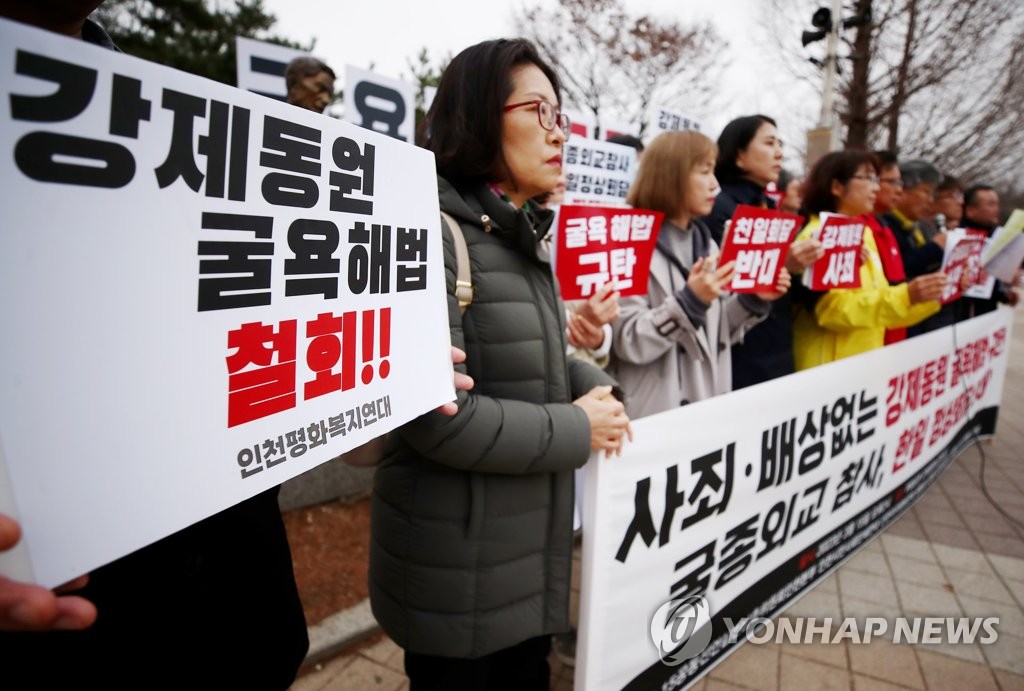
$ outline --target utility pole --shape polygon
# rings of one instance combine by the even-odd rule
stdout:
[[[842,9],[841,0],[831,0],[831,27],[826,36],[826,54],[824,62],[824,74],[821,111],[818,124],[819,128],[830,130],[829,141],[829,150],[835,150],[839,144],[838,128],[834,112],[835,86],[837,71],[839,33],[842,26],[841,15]]]
[[[845,28],[869,26],[871,21],[871,0],[861,0],[858,4],[858,13],[854,16],[846,19],[842,19],[842,0],[830,0],[830,7],[820,7],[815,11],[811,21],[816,30],[803,31],[802,42],[804,46],[826,38],[826,53],[823,60],[811,58],[811,62],[823,68],[823,81],[821,109],[817,127],[807,132],[807,159],[806,164],[809,168],[824,154],[839,148],[839,122],[835,112],[835,96],[837,77],[839,70],[839,57],[838,53],[840,33]]]

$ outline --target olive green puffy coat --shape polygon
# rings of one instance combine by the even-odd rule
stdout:
[[[565,310],[540,240],[551,221],[551,213],[532,206],[529,212],[514,209],[483,185],[461,193],[439,177],[440,208],[458,219],[468,246],[474,291],[472,306],[461,316],[454,294],[456,264],[452,236],[442,223],[451,341],[467,353],[465,369],[476,381],[472,392],[459,392],[459,413],[451,418],[432,411],[400,428],[401,448],[377,468],[374,482],[370,560],[370,594],[374,616],[396,643],[411,652],[462,658],[476,658],[536,636],[567,630],[572,538],[573,470],[585,463],[590,453],[590,424],[582,409],[570,403],[594,386],[614,382],[596,367],[566,357]]]

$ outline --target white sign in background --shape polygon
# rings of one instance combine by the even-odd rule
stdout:
[[[760,579],[914,477],[945,447],[975,411],[999,405],[1008,358],[1012,311],[1002,310],[956,325],[956,343],[971,374],[954,384],[953,326],[880,349],[633,422],[634,440],[619,459],[591,459],[586,478],[579,652],[575,688],[590,691],[621,688],[660,660],[651,636],[651,616],[677,593],[683,578],[704,562],[702,556],[680,565],[709,542],[716,541],[707,595],[713,616]],[[795,437],[800,435],[805,416],[852,394],[858,398],[855,418],[861,416],[860,392],[876,398],[875,417],[865,421],[875,433],[801,475],[795,467],[810,440],[797,444],[791,480],[758,490],[762,460],[762,432],[795,418]],[[715,588],[717,578],[726,571],[728,533],[755,514],[763,518],[779,502],[788,507],[789,532],[818,497],[812,486],[827,481],[817,520],[770,552],[759,521],[747,568],[727,583]],[[726,448],[734,443],[734,461],[727,507],[681,529],[681,521],[695,512],[692,460]],[[656,535],[649,546],[641,536],[633,538],[624,562],[617,559],[632,519],[638,482],[650,481],[648,497]],[[910,412],[905,405],[896,424],[886,426],[893,404],[909,392],[902,384],[933,382],[946,356],[944,392]],[[842,474],[862,459],[858,483],[875,453],[883,451],[875,485],[857,486],[849,501],[833,511]],[[663,530],[669,473],[676,472],[678,489],[689,495]],[[957,409],[966,416],[947,428],[934,425],[938,409]],[[723,489],[706,486],[698,494],[714,506]],[[912,457],[914,431],[924,426],[920,456]],[[889,381],[908,373],[912,375],[893,389]],[[665,666],[664,680],[683,668]],[[962,409],[966,391],[970,391],[970,410]],[[833,444],[831,424],[824,443]],[[725,464],[713,465],[720,478]],[[992,338],[1002,329],[1004,340]],[[740,539],[732,548],[750,543]],[[765,601],[772,593],[757,593]]]
[[[287,90],[285,76],[285,70],[289,62],[296,58],[306,56],[305,52],[292,48],[254,39],[238,36],[236,40],[236,53],[237,87],[282,101],[287,100]]]
[[[667,131],[693,130],[701,132],[706,132],[699,120],[688,115],[663,106],[656,105],[651,108],[650,127],[655,135]]]
[[[454,398],[433,155],[385,136],[217,83],[60,36],[0,20],[0,100],[13,105],[0,117],[0,151],[4,157],[4,229],[0,238],[0,488],[0,510],[21,520],[25,538],[18,550],[0,555],[0,573],[53,587],[303,472]],[[251,322],[279,326],[296,321],[294,407],[228,427],[230,335]],[[305,326],[322,314],[341,315],[375,313],[377,333],[366,352],[357,340],[355,387],[306,399],[305,388],[331,349],[314,347]],[[225,258],[205,242],[253,243],[251,260],[269,259],[270,304],[199,311],[199,279],[259,280],[259,270],[225,275],[200,273]],[[288,442],[282,462],[243,479],[240,452],[387,397],[391,414],[298,455]],[[392,247],[384,262],[390,290],[348,289],[360,252],[373,253],[349,233],[360,224],[389,226]],[[398,228],[422,229],[425,253],[406,266],[424,268],[425,289],[397,292]],[[203,224],[205,213],[244,220],[263,217],[258,230]],[[337,297],[297,292],[337,278]],[[390,308],[390,352],[385,354],[379,319]],[[292,263],[304,246],[319,268]],[[323,244],[336,228],[338,247],[328,255]],[[224,170],[215,170],[218,147],[223,147]],[[352,202],[363,202],[363,214],[351,210]],[[53,181],[65,174],[80,182]],[[276,364],[288,357],[268,352]]]
[[[415,118],[415,88],[406,82],[347,64],[346,69],[344,120],[411,144],[414,140]]]
[[[596,125],[596,121],[592,113],[585,111],[562,108],[562,112],[566,114],[570,119],[570,133],[565,133],[568,141],[576,138],[581,138],[586,139],[593,138]]]
[[[625,200],[636,174],[637,166],[637,151],[631,147],[599,140],[574,137],[568,140],[563,148],[563,167],[567,180],[564,204],[625,205]]]

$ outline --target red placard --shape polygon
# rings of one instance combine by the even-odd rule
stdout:
[[[656,211],[615,207],[564,205],[559,210],[556,252],[556,272],[564,300],[587,299],[606,283],[615,281],[622,296],[646,294],[651,257],[664,214]]]
[[[734,213],[729,225],[718,262],[719,266],[735,259],[736,265],[732,281],[728,289],[736,293],[755,293],[773,290],[778,281],[789,246],[795,238],[804,219],[799,216],[748,205],[739,205]]]
[[[821,225],[814,235],[822,244],[825,254],[805,272],[809,277],[809,288],[816,291],[824,291],[839,288],[860,288],[861,249],[866,226],[863,220],[853,217],[823,212]]]
[[[965,234],[957,239],[952,247],[947,251],[942,270],[948,278],[940,301],[944,304],[960,298],[965,290],[972,286],[984,283],[987,277],[981,259],[987,235],[984,231],[976,230],[966,230]]]

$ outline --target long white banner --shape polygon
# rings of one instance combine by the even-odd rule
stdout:
[[[0,254],[0,510],[20,518],[27,547],[1,557],[0,573],[56,585],[291,478],[453,398],[435,171],[432,154],[380,134],[181,72],[6,21],[0,21],[0,151],[4,157]]]
[[[590,462],[585,489],[580,648],[575,687],[589,691],[608,689],[684,689],[744,641],[742,632],[731,631],[725,622],[773,616],[826,575],[904,512],[973,438],[993,434],[1007,365],[1012,310],[1002,310],[888,347],[634,422],[635,440],[621,458]]]

